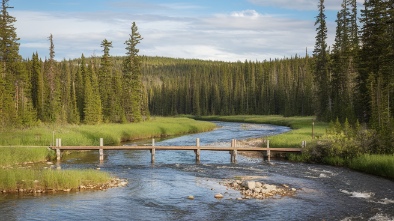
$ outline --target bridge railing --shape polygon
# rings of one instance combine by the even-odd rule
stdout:
[[[236,160],[239,151],[265,151],[266,155],[268,161],[270,161],[271,155],[271,151],[282,152],[301,152],[303,148],[270,148],[270,144],[269,140],[266,140],[266,147],[247,147],[243,146],[241,147],[237,146],[237,140],[232,138],[230,147],[201,146],[200,145],[200,139],[197,137],[195,146],[156,146],[153,138],[151,146],[143,145],[145,146],[104,146],[103,138],[100,138],[100,146],[62,146],[62,141],[59,137],[56,140],[56,145],[51,147],[52,149],[56,150],[57,161],[61,161],[61,150],[99,150],[99,160],[102,161],[104,160],[104,150],[149,150],[151,154],[151,162],[154,163],[155,159],[156,150],[194,150],[196,162],[200,162],[200,153],[202,150],[207,151],[229,151],[231,156],[230,161],[235,164]],[[303,141],[301,146],[305,147],[307,142]]]

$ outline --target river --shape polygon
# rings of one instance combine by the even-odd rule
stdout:
[[[226,152],[201,151],[201,163],[196,164],[194,151],[157,151],[155,164],[151,164],[149,151],[105,151],[104,163],[99,164],[97,151],[95,151],[64,158],[61,163],[62,169],[75,168],[99,168],[112,174],[117,177],[129,179],[128,187],[114,188],[103,191],[90,191],[55,194],[44,194],[40,196],[18,195],[0,195],[0,220],[170,220],[394,220],[394,182],[389,180],[336,167],[279,161],[264,162],[262,159],[250,158],[238,155],[236,164],[230,163],[230,154]],[[156,145],[195,145],[196,138],[200,138],[200,145],[230,145],[230,140],[234,138],[238,140],[286,132],[290,128],[268,125],[216,122],[220,127],[214,131],[198,134],[194,134],[156,142]],[[277,197],[261,200],[254,199],[240,200],[241,194],[237,191],[228,189],[221,183],[225,180],[244,176],[250,176],[261,182],[280,185],[285,184],[298,190],[294,196]],[[214,199],[215,193],[223,193],[224,199]],[[189,195],[194,195],[194,200],[187,199]]]

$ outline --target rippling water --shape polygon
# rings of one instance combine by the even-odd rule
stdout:
[[[150,164],[150,151],[105,151],[105,161],[100,165],[97,151],[62,160],[62,168],[100,168],[122,178],[129,179],[129,186],[122,188],[115,188],[104,191],[68,193],[52,195],[30,196],[0,195],[0,220],[394,220],[394,182],[384,179],[352,171],[347,169],[328,166],[273,161],[269,164],[261,160],[238,156],[236,164],[230,163],[230,155],[226,152],[201,151],[201,163],[196,165],[194,151],[156,151],[156,164]],[[245,139],[249,137],[259,137],[269,134],[287,132],[289,128],[264,125],[229,123],[219,123],[220,128],[212,132],[185,136],[155,143],[158,145],[195,145],[195,138],[201,138],[201,145],[230,145],[230,139]],[[259,200],[236,200],[240,196],[239,192],[227,189],[219,182],[239,176],[254,176],[256,180],[272,184],[286,184],[298,190],[296,196]],[[222,193],[225,197],[220,200],[214,198],[215,193]],[[187,200],[188,195],[194,195],[194,200]]]

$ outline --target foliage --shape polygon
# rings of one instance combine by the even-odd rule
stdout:
[[[0,167],[3,166],[8,166],[16,164],[20,164],[30,162],[37,162],[49,160],[54,158],[54,152],[45,147],[0,147]]]
[[[389,178],[394,179],[394,155],[378,155],[374,154],[372,155],[368,154],[364,154],[352,160],[349,165],[350,168],[364,172]]]
[[[332,99],[330,95],[331,89],[329,82],[329,55],[327,51],[327,33],[326,18],[325,11],[324,0],[319,0],[318,9],[319,12],[316,18],[315,26],[318,25],[316,29],[317,34],[316,35],[315,47],[313,52],[314,58],[314,81],[316,85],[316,89],[317,94],[315,98],[316,98],[316,114],[319,120],[326,120],[330,118],[331,114],[331,108],[330,104]]]
[[[248,114],[265,115],[304,116],[313,115],[313,78],[311,72],[311,57],[301,58],[297,55],[294,57],[260,62],[256,61],[233,62],[208,61],[185,59],[177,59],[154,57],[143,57],[144,84],[146,84],[149,101],[149,109],[152,115],[165,115],[190,114],[203,116],[214,115],[239,115]]]
[[[54,145],[54,138],[62,138],[62,145],[99,145],[99,139],[103,137],[105,145],[112,144],[117,145],[124,141],[147,138],[162,137],[189,133],[193,133],[211,130],[215,127],[215,124],[208,122],[203,122],[183,117],[174,118],[166,117],[157,117],[145,122],[122,124],[116,124],[112,123],[95,125],[72,125],[44,124],[27,129],[14,129],[0,132],[0,145],[16,145],[27,146],[31,145],[44,146]]]
[[[0,189],[10,191],[15,191],[19,189],[38,189],[42,190],[51,189],[55,190],[72,189],[76,189],[80,187],[78,186],[92,184],[99,185],[108,182],[111,178],[109,174],[101,171],[91,170],[41,170],[37,170],[18,168],[20,169],[0,169]]]

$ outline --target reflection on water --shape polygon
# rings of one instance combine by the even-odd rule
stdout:
[[[115,188],[104,191],[68,193],[52,195],[48,194],[40,196],[18,196],[0,195],[0,220],[324,220],[389,220],[394,218],[394,182],[387,180],[351,171],[347,169],[320,165],[303,164],[275,161],[271,165],[259,159],[254,159],[238,156],[238,163],[231,165],[229,153],[221,152],[201,151],[201,164],[195,164],[195,156],[193,151],[156,151],[156,164],[150,164],[150,151],[105,151],[105,161],[101,164],[98,160],[98,152],[86,152],[78,158],[71,156],[61,162],[62,169],[73,168],[100,168],[104,171],[108,171],[118,177],[129,179],[129,185],[124,188]],[[208,145],[217,142],[229,145],[231,139],[246,139],[249,135],[258,137],[277,132],[285,132],[289,128],[262,125],[227,123],[217,123],[222,127],[210,133],[190,135],[155,143],[159,145],[195,145],[195,138],[201,138],[201,145]],[[262,182],[273,184],[286,184],[297,189],[296,196],[262,200],[237,200],[240,194],[221,185],[221,181],[248,175]],[[222,193],[224,198],[219,200],[212,197],[217,193]],[[194,200],[187,199],[189,195],[194,195]]]

